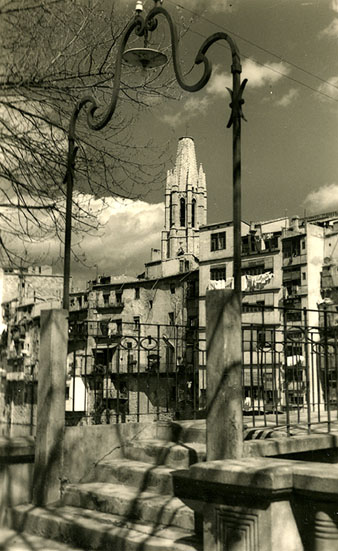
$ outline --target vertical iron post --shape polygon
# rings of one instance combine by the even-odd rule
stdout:
[[[328,338],[328,313],[326,303],[324,306],[324,403],[326,400],[327,418],[328,432],[332,431],[331,430],[331,414],[330,399],[331,401],[330,392],[330,379],[329,375]]]
[[[240,79],[241,67],[238,59],[234,56],[232,67],[233,79],[233,99],[232,103],[233,119],[232,121],[233,125],[233,224],[234,252],[234,266],[233,270],[234,276],[234,287],[237,293],[241,294],[241,113],[239,100],[240,90]]]
[[[77,149],[74,145],[74,140],[73,136],[69,136],[68,148],[67,169],[65,180],[66,180],[66,209],[65,232],[64,255],[64,266],[63,289],[63,307],[65,310],[69,310],[70,273],[71,240],[72,220],[72,200],[74,176],[74,166]]]

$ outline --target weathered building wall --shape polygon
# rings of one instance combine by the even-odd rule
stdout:
[[[52,268],[49,266],[44,266],[40,267],[30,267],[26,269],[14,269],[9,271],[8,269],[2,269],[0,273],[0,277],[2,277],[2,297],[0,297],[0,302],[6,302],[16,298],[21,302],[26,299],[35,297],[46,300],[60,299],[61,297],[63,282],[63,276],[52,274]]]

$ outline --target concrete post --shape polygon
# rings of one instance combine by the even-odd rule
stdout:
[[[68,334],[68,311],[61,309],[41,311],[40,324],[40,356],[38,378],[37,421],[36,444],[33,486],[33,504],[42,506],[60,499],[60,484],[62,477],[63,443],[65,422],[65,395]]]
[[[242,456],[243,446],[242,391],[242,349],[240,296],[236,291],[224,289],[206,291],[206,327],[207,349],[207,412],[206,429],[207,461],[222,459],[238,459]]]

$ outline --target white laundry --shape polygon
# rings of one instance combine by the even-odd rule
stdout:
[[[270,282],[274,275],[272,272],[265,272],[267,273],[250,276],[251,275],[243,275],[241,278],[241,290],[245,292],[246,291],[252,291],[261,289]],[[234,278],[230,277],[225,280],[210,280],[206,290],[227,289],[234,289]]]

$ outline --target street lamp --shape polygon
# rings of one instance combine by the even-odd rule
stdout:
[[[239,52],[234,40],[227,34],[223,32],[215,33],[205,40],[201,46],[195,59],[195,65],[204,64],[204,71],[199,80],[194,84],[187,84],[184,79],[179,62],[179,43],[176,27],[168,11],[158,4],[160,0],[154,0],[155,5],[144,18],[142,14],[143,8],[142,2],[138,0],[135,7],[136,15],[129,23],[121,39],[116,58],[111,100],[104,115],[97,116],[96,112],[99,106],[93,96],[86,96],[79,100],[71,116],[68,135],[68,146],[67,169],[65,179],[67,185],[66,202],[66,219],[65,234],[63,308],[69,310],[69,292],[71,236],[72,200],[75,161],[77,150],[75,143],[75,130],[77,119],[83,107],[87,106],[87,123],[89,128],[96,131],[103,129],[110,122],[116,107],[120,84],[122,60],[128,64],[146,69],[161,66],[167,62],[167,58],[163,53],[147,47],[149,34],[157,28],[158,24],[156,16],[161,15],[166,18],[170,30],[172,54],[175,75],[178,83],[183,90],[190,92],[200,91],[209,81],[212,70],[212,66],[205,54],[211,45],[220,40],[224,40],[229,44],[232,56],[231,70],[233,78],[233,90],[228,89],[231,97],[231,114],[227,127],[233,127],[233,211],[234,245],[234,284],[235,290],[240,296],[241,290],[241,130],[242,106],[244,102],[242,96],[247,80],[240,81],[241,68]],[[133,30],[138,37],[144,37],[144,48],[135,48],[124,51]]]

